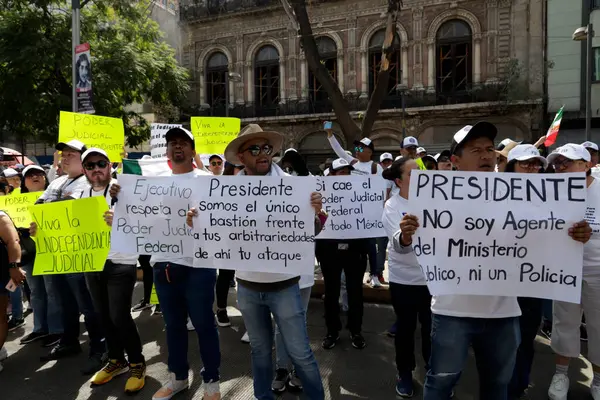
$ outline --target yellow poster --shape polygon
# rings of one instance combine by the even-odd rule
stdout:
[[[159,304],[159,302],[156,290],[155,285],[153,285],[150,300],[150,304]]]
[[[29,207],[32,219],[37,225],[37,232],[34,238],[36,245],[36,254],[33,275],[42,275],[93,272],[102,271],[110,249],[110,230],[103,218],[103,213],[109,209],[106,199],[102,196],[36,205]]]
[[[223,154],[226,147],[232,140],[236,138],[240,130],[241,123],[240,119],[236,118],[206,117],[191,117],[191,124],[192,132],[195,138],[195,148],[197,153],[202,154]]]
[[[0,209],[8,214],[16,226],[28,228],[32,220],[29,212],[28,211],[28,207],[34,204],[43,193],[44,192],[36,192],[21,194],[23,193],[15,194],[14,192],[6,196],[0,196]]]
[[[71,140],[78,140],[84,143],[88,147],[96,147],[105,150],[111,162],[120,162],[122,158],[123,147],[125,138],[123,120],[119,118],[115,118],[86,114],[75,113],[62,111],[60,113],[59,136],[59,142],[67,142]]]

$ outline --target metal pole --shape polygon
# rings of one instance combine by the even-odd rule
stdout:
[[[225,78],[226,92],[226,97],[225,102],[226,108],[226,112],[225,116],[228,117],[229,117],[229,72],[226,72]]]
[[[591,93],[592,81],[593,63],[592,54],[593,50],[592,43],[594,35],[593,28],[593,24],[590,23],[587,28],[587,55],[586,53],[587,60],[586,83],[586,141],[591,141]]]
[[[80,0],[72,0],[72,109],[74,113],[78,111],[76,92],[77,81],[76,68],[76,62],[75,49],[80,43]]]
[[[406,136],[406,130],[405,115],[406,117],[405,110],[405,96],[404,89],[401,93],[402,114],[402,138],[404,139]]]

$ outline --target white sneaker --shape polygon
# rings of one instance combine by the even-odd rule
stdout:
[[[247,330],[243,336],[242,335],[241,342],[248,344],[250,343],[250,341],[249,336]]]
[[[562,374],[555,374],[552,379],[548,392],[548,396],[550,400],[567,400],[567,398],[569,387],[569,379],[566,375]]]
[[[376,275],[372,275],[371,278],[371,284],[373,288],[377,288],[382,287],[382,285],[379,280],[377,276]]]
[[[590,388],[590,392],[593,399],[596,400],[600,400],[600,385],[592,385]]]
[[[191,320],[188,316],[187,325],[187,330],[190,331],[194,331],[195,329],[194,325],[193,325]]]
[[[172,398],[176,394],[184,390],[188,389],[189,385],[188,379],[182,380],[176,380],[175,374],[171,373],[170,376],[170,380],[160,389],[153,395],[152,400],[168,400]]]
[[[0,350],[0,362],[6,360],[8,357],[8,353],[6,348],[4,347],[3,346]]]

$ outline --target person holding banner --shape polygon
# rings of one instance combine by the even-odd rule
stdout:
[[[583,260],[581,304],[569,303],[555,300],[553,308],[553,323],[551,341],[551,346],[556,355],[556,371],[552,379],[548,392],[548,397],[552,400],[567,400],[569,385],[568,371],[570,359],[579,357],[580,351],[580,328],[582,317],[582,311],[585,315],[588,335],[588,350],[587,357],[593,367],[593,378],[590,390],[593,400],[600,400],[600,207],[600,181],[591,175],[591,159],[590,152],[582,145],[569,143],[557,149],[548,156],[548,161],[554,168],[557,173],[581,172],[586,174],[587,192],[587,204],[586,219],[592,228],[591,240],[584,244]]]
[[[18,171],[12,168],[6,168],[3,172],[3,176],[10,187],[9,193],[20,194],[20,187],[21,177]]]
[[[20,185],[20,189],[21,193],[30,193],[44,191],[48,187],[49,183],[48,178],[44,169],[37,165],[29,165],[23,170],[22,177]]]
[[[96,310],[101,316],[103,326],[106,332],[106,343],[108,350],[108,363],[94,375],[91,381],[92,385],[100,386],[108,382],[117,376],[131,371],[131,375],[125,386],[125,393],[136,393],[144,387],[146,370],[145,360],[142,351],[142,343],[135,323],[130,313],[133,291],[137,278],[136,268],[138,256],[134,254],[121,254],[111,251],[102,271],[85,273],[85,279]],[[84,190],[74,196],[78,198],[104,196],[110,207],[112,200],[108,192],[111,184],[115,184],[117,180],[111,179],[111,164],[107,154],[104,150],[97,148],[90,148],[81,155],[85,175],[92,188]],[[128,360],[124,359],[126,351]]]
[[[273,365],[272,356],[273,334],[271,314],[279,328],[284,346],[301,381],[306,397],[312,400],[324,399],[324,391],[317,362],[311,349],[306,326],[306,314],[299,287],[300,276],[277,273],[265,273],[238,271],[238,303],[250,340],[254,389],[254,396],[260,400],[270,400],[275,398],[272,392]],[[237,138],[230,142],[224,151],[227,162],[237,165],[244,165],[244,169],[237,175],[256,176],[288,176],[272,159],[273,155],[280,151],[284,138],[279,132],[263,131],[257,124],[250,124],[240,131]],[[310,193],[311,206],[315,209],[315,234],[321,231],[321,222],[317,214],[321,212],[321,195],[317,193]],[[188,225],[192,225],[192,218],[198,214],[195,209],[188,212]]]
[[[414,336],[418,319],[421,327],[421,343],[422,355],[427,369],[431,352],[430,334],[431,330],[431,297],[418,261],[413,251],[407,252],[397,252],[394,247],[394,236],[400,233],[398,229],[402,216],[407,214],[411,171],[420,169],[413,159],[403,157],[392,164],[390,168],[384,171],[383,178],[392,182],[398,187],[399,193],[388,200],[385,205],[382,220],[390,241],[388,248],[388,262],[391,298],[397,321],[395,337],[396,367],[398,372],[396,386],[396,394],[401,397],[410,397],[414,396],[413,378],[412,373],[416,366],[414,347],[415,343]]]
[[[193,267],[193,257],[175,258],[169,255],[152,255],[150,262],[154,270],[154,283],[166,327],[170,379],[153,395],[152,400],[168,400],[180,392],[189,389],[188,338],[187,321],[189,316],[197,334],[201,357],[204,368],[201,373],[204,383],[204,400],[221,400],[219,372],[221,357],[218,333],[213,312],[214,293],[216,281],[216,271],[212,269]],[[201,168],[195,168],[193,161],[196,154],[194,137],[192,133],[182,128],[176,127],[168,130],[165,135],[167,146],[167,157],[171,165],[171,175],[189,179],[210,174]],[[116,199],[121,187],[117,184],[112,184],[110,193]],[[106,215],[107,224],[112,225],[114,212],[110,211]]]

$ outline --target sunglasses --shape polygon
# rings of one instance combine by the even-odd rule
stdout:
[[[356,146],[354,149],[356,153],[360,153],[364,152],[364,148],[361,146]]]
[[[222,162],[220,161],[215,161],[211,162],[211,165],[214,166],[221,166],[222,164]]]
[[[104,160],[101,160],[97,162],[88,162],[84,164],[85,169],[90,171],[94,170],[96,166],[100,169],[102,169],[106,168],[109,164],[109,162]]]
[[[271,155],[273,151],[273,146],[267,144],[262,146],[256,145],[252,145],[248,147],[244,150],[241,152],[246,152],[246,151],[250,152],[251,155],[256,157],[257,156],[261,153],[261,151],[266,155]]]

